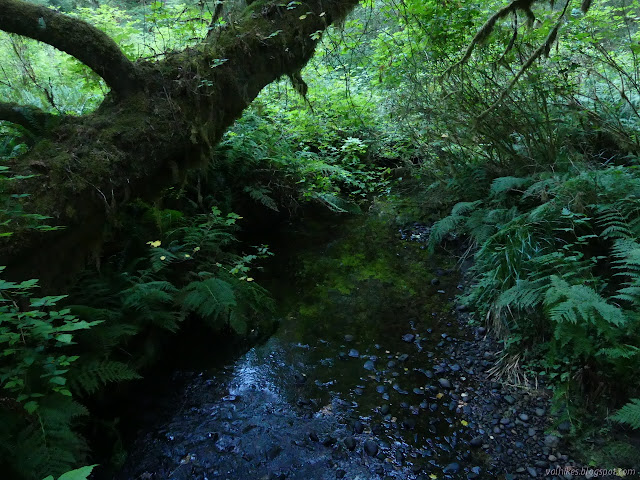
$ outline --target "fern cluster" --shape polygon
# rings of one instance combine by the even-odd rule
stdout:
[[[475,247],[474,284],[465,301],[475,306],[479,317],[489,319],[494,328],[520,350],[528,350],[530,360],[544,356],[543,375],[564,370],[570,374],[551,377],[558,381],[583,380],[582,388],[588,388],[586,376],[590,370],[615,387],[616,396],[637,394],[640,386],[628,381],[640,367],[640,242],[640,178],[634,170],[618,166],[590,170],[583,165],[577,172],[536,174],[525,177],[498,177],[487,186],[487,195],[481,200],[456,203],[450,215],[435,223],[431,232],[430,247],[434,248],[452,231],[464,232]],[[626,406],[613,418],[637,427],[637,401]]]

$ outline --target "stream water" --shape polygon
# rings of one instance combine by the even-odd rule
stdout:
[[[151,429],[139,438],[117,479],[265,479],[365,479],[490,478],[491,461],[471,438],[487,433],[475,422],[470,400],[480,359],[473,355],[473,330],[460,328],[453,300],[462,287],[451,257],[430,256],[425,248],[427,228],[416,223],[402,228],[394,214],[381,210],[333,225],[317,224],[288,234],[289,246],[275,247],[278,263],[263,283],[273,291],[281,314],[280,328],[264,344],[256,346],[236,360],[223,365],[208,365],[205,357],[201,370],[179,374],[189,379],[182,390],[165,393],[172,396],[166,422]]]

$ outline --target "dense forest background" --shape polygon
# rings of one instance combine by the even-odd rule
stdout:
[[[466,238],[475,284],[464,300],[475,320],[504,341],[504,351],[493,372],[502,381],[528,385],[542,378],[553,392],[560,422],[568,420],[587,460],[600,465],[636,455],[627,434],[640,427],[640,184],[638,156],[640,152],[640,3],[628,0],[568,2],[494,1],[366,0],[338,25],[316,32],[317,52],[305,68],[267,85],[218,143],[198,152],[190,170],[177,169],[168,186],[139,196],[135,190],[107,218],[98,241],[84,246],[83,270],[70,265],[68,274],[39,261],[49,277],[41,289],[38,279],[17,267],[0,284],[0,453],[6,478],[40,479],[91,463],[87,432],[108,430],[117,444],[116,425],[95,425],[88,409],[114,386],[138,379],[159,358],[159,346],[189,322],[204,322],[215,334],[250,339],[269,329],[270,293],[258,285],[260,261],[271,255],[268,246],[237,240],[247,233],[325,209],[338,216],[363,213],[379,198],[411,198],[416,218],[434,223],[428,246],[435,251],[454,234]],[[28,199],[32,192],[19,188],[47,175],[47,166],[32,160],[27,171],[14,168],[34,149],[47,153],[42,141],[58,117],[89,117],[110,99],[108,83],[76,59],[36,40],[0,31],[0,130],[1,234],[8,247],[16,236],[37,234],[42,247],[65,226]],[[243,2],[153,2],[56,0],[36,2],[92,24],[112,38],[129,60],[159,61],[220,32],[242,32]],[[299,9],[299,21],[305,22],[304,2],[284,2],[278,8]],[[196,94],[211,87],[204,76],[195,86]],[[590,437],[608,435],[606,445],[591,445]],[[214,58],[208,67],[222,68],[229,58]],[[87,478],[89,467],[71,478]],[[250,66],[255,59],[249,55],[241,60]],[[14,265],[28,260],[12,257]]]

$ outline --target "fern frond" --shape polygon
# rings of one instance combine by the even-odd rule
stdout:
[[[490,190],[491,195],[496,196],[507,192],[511,190],[520,189],[534,180],[530,177],[520,177],[506,176],[497,178],[492,182]]]
[[[121,362],[110,360],[97,360],[79,365],[69,373],[69,383],[71,388],[78,393],[92,394],[99,390],[102,386],[111,383],[137,379],[142,377],[127,365]]]
[[[640,399],[635,398],[625,405],[612,416],[611,419],[617,422],[626,424],[630,426],[635,429],[640,429]]]
[[[193,312],[212,322],[216,322],[221,314],[229,314],[232,309],[237,305],[233,287],[229,283],[218,278],[210,278],[205,280],[192,282],[181,290],[179,300],[183,310],[186,312]]]

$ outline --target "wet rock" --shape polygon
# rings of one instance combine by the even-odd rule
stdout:
[[[370,361],[365,362],[364,367],[365,370],[372,371],[375,369],[375,365],[373,361],[369,360]]]
[[[403,354],[399,356],[398,359],[401,362],[405,362],[409,357],[409,355],[407,354]]]
[[[265,453],[266,458],[270,461],[276,458],[282,451],[283,450],[281,446],[277,445],[273,445],[267,449]]]
[[[338,469],[337,471],[336,469],[336,477],[337,479],[341,479],[345,477],[346,475],[346,471],[342,469]]]
[[[431,285],[435,286],[440,285],[441,282],[440,281],[438,278],[434,278],[430,281]]]
[[[470,445],[475,448],[479,448],[483,444],[483,440],[482,436],[477,436],[473,438],[472,438],[470,442]]]
[[[354,390],[354,394],[360,396],[364,394],[364,389],[360,387],[356,387]]]
[[[354,358],[358,358],[360,355],[357,349],[351,349],[348,354],[349,357]]]
[[[546,435],[544,439],[544,443],[547,447],[552,448],[552,449],[557,447],[559,443],[559,439],[557,436],[553,435]]]
[[[316,432],[314,431],[312,431],[308,433],[308,435],[309,439],[314,442],[318,442],[319,440],[319,438]]]
[[[330,435],[329,435],[323,439],[322,443],[325,447],[329,447],[333,445],[337,442],[337,439],[334,437]]]
[[[386,415],[388,414],[390,410],[390,407],[387,403],[380,408],[380,412],[382,415]]]
[[[348,334],[344,336],[345,343],[346,342],[352,342],[354,340],[354,336],[349,334]]]
[[[364,446],[364,451],[370,456],[376,456],[378,452],[378,444],[374,441],[369,439],[365,441]]]
[[[453,462],[448,465],[443,469],[443,473],[448,474],[453,474],[457,473],[460,469],[460,465],[457,463]]]
[[[410,343],[414,341],[415,337],[415,335],[413,334],[406,334],[402,336],[402,340],[405,342]]]
[[[569,421],[562,421],[557,427],[557,428],[560,433],[567,434],[571,431],[571,425]]]
[[[438,380],[441,387],[447,389],[451,389],[452,387],[452,386],[449,380],[442,378]]]
[[[478,335],[483,336],[487,333],[487,329],[484,327],[478,327],[477,331]]]
[[[356,445],[356,440],[351,436],[347,437],[346,437],[343,442],[345,446],[349,451],[353,451],[355,449]]]
[[[387,365],[388,368],[395,368],[397,364],[396,363],[396,362],[392,360],[388,362]]]
[[[536,469],[532,467],[527,467],[527,471],[530,476],[533,477],[537,477],[538,475]]]
[[[415,429],[416,425],[416,421],[415,419],[410,417],[403,420],[402,423],[403,428],[411,430]]]
[[[514,397],[510,395],[506,395],[505,397],[504,395],[504,401],[510,405],[514,405],[516,401]]]
[[[520,413],[518,417],[521,421],[526,422],[529,420],[529,416],[525,413]]]
[[[355,421],[353,425],[353,429],[354,433],[358,434],[362,434],[364,430],[364,426],[361,421]]]
[[[540,417],[544,416],[546,412],[544,408],[536,408],[535,410],[535,414],[539,417]]]

